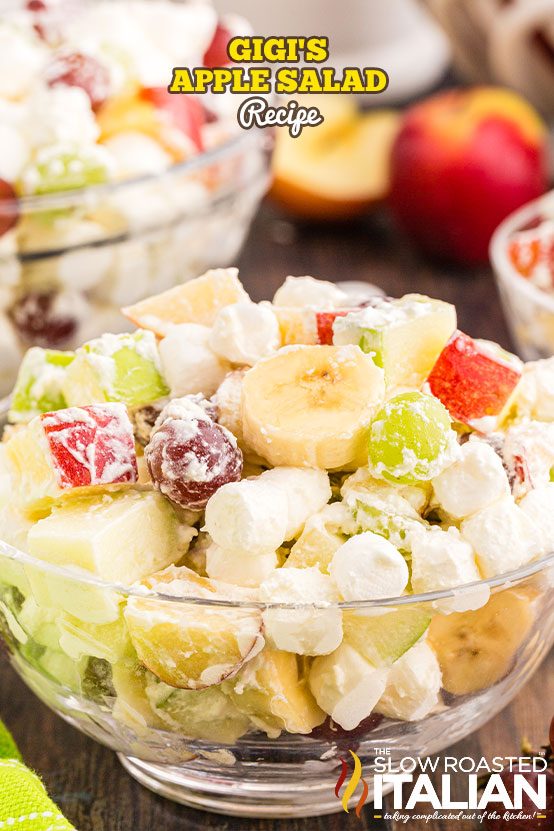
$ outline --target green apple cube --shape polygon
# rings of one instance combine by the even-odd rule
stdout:
[[[427,608],[410,606],[403,608],[393,608],[385,613],[373,614],[369,611],[346,610],[343,615],[344,641],[355,649],[375,667],[389,667],[422,638],[431,623],[432,615]]]
[[[363,351],[372,355],[376,364],[384,369],[386,386],[391,389],[402,387],[419,387],[428,376],[443,348],[456,328],[456,312],[453,305],[421,295],[409,294],[399,299],[387,300],[337,318],[334,323],[333,343],[339,345],[351,343],[358,344]]]
[[[60,630],[57,624],[57,618],[59,613],[59,609],[46,607],[38,604],[33,596],[29,596],[24,602],[18,617],[19,622],[22,628],[28,637],[36,643],[46,648],[59,651]]]
[[[123,598],[110,588],[106,589],[82,582],[84,571],[74,568],[75,576],[63,576],[52,572],[39,565],[25,564],[25,571],[31,593],[39,606],[55,609],[59,616],[65,611],[82,621],[93,624],[105,624],[116,621],[120,614],[120,609]]]
[[[62,389],[69,407],[104,402],[121,402],[130,407],[139,407],[169,394],[169,389],[162,376],[157,343],[153,333],[145,330],[138,330],[132,333],[106,334],[85,344],[77,350],[76,357],[69,368]]]
[[[86,656],[101,659],[113,663],[124,658],[134,656],[134,650],[131,643],[126,624],[122,616],[115,621],[103,624],[93,624],[84,622],[68,614],[63,614],[59,619],[59,647],[67,655],[77,661]]]
[[[57,651],[53,651],[46,649],[41,656],[36,659],[36,667],[40,673],[44,673],[61,686],[75,692],[80,692],[83,668],[80,663],[77,663],[62,652]],[[47,695],[52,696],[52,690],[49,690]]]
[[[112,496],[76,498],[54,508],[51,514],[35,523],[28,534],[28,552],[34,557],[56,565],[77,567],[108,581],[128,585],[173,563],[179,556],[177,519],[169,503],[158,492],[129,492]]]
[[[75,358],[75,352],[65,352],[37,347],[32,347],[24,356],[13,392],[9,418],[12,423],[25,423],[38,415],[67,407],[62,390],[67,368]]]
[[[160,681],[154,676],[149,674],[145,692],[153,710],[169,729],[179,732],[188,738],[232,744],[248,730],[250,722],[248,717],[241,713],[219,686],[213,686],[203,690],[194,690],[176,689]]]

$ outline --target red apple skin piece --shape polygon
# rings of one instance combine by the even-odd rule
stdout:
[[[541,259],[541,245],[539,239],[535,239],[527,243],[523,243],[517,240],[513,240],[508,247],[508,252],[510,260],[518,272],[527,279],[531,278],[534,271]]]
[[[318,341],[319,345],[333,345],[333,325],[336,318],[344,316],[353,310],[342,310],[338,311],[316,312],[316,324]]]
[[[17,196],[11,184],[4,179],[0,179],[0,237],[9,231],[18,221],[19,215]]]
[[[150,103],[163,112],[167,113],[173,125],[189,137],[199,152],[203,150],[202,128],[207,120],[204,108],[196,96],[178,93],[169,93],[165,87],[149,87],[141,89],[140,98]]]
[[[445,406],[454,420],[464,423],[468,423],[487,416],[494,416],[500,413],[521,377],[520,371],[494,359],[479,349],[472,338],[457,330],[445,346],[428,378],[428,383],[431,391]]]
[[[211,42],[206,51],[203,58],[203,63],[205,67],[210,68],[228,65],[231,62],[227,52],[227,46],[233,34],[220,22],[218,22]]]
[[[59,486],[63,489],[103,484],[132,483],[138,481],[138,473],[132,425],[122,404],[104,404],[69,408],[43,414],[40,418]]]
[[[532,279],[536,268],[543,263],[547,266],[553,283],[554,283],[554,238],[550,241],[546,241],[539,238],[529,240],[513,239],[508,246],[508,255],[514,267],[521,275],[527,279]]]
[[[546,132],[543,124],[533,109],[514,93],[494,88],[476,88],[444,92],[410,108],[392,149],[390,206],[398,223],[426,253],[466,264],[475,264],[487,261],[489,241],[495,228],[509,213],[545,192],[548,186]]]

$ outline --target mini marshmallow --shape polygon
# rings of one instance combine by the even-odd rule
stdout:
[[[279,649],[302,655],[325,655],[334,651],[342,642],[342,611],[335,605],[340,599],[331,579],[316,567],[300,568],[276,569],[260,586],[259,595],[261,601],[269,603],[330,604],[330,608],[321,608],[309,607],[301,609],[268,609],[263,614],[265,636]]]
[[[348,294],[340,289],[336,284],[328,281],[318,280],[310,276],[304,276],[300,277],[288,276],[285,281],[277,291],[272,301],[274,305],[284,307],[304,307],[309,306],[316,307],[321,310],[338,308],[348,306],[349,302]]]
[[[521,510],[532,520],[539,535],[544,553],[550,552],[554,550],[554,483],[549,483],[542,487],[531,490],[519,503]]]
[[[321,510],[329,501],[332,496],[328,473],[320,469],[285,467],[274,468],[263,473],[261,479],[277,486],[286,494],[288,505],[288,520],[285,540],[289,540],[299,535],[309,517]]]
[[[511,426],[506,432],[502,450],[504,460],[513,480],[512,490],[515,497],[519,498],[532,488],[538,488],[550,483],[550,472],[554,465],[554,423],[548,423],[535,421],[531,422],[525,420]]]
[[[206,529],[216,543],[223,548],[255,553],[274,551],[286,540],[291,539],[301,531],[307,519],[326,504],[331,495],[328,475],[323,471],[307,468],[283,467],[269,470],[254,478],[223,486],[209,500],[206,510]]]
[[[162,147],[158,141],[139,131],[130,130],[118,133],[104,141],[104,145],[113,158],[117,177],[121,179],[144,175],[155,174],[162,172],[172,165],[172,158]]]
[[[241,406],[242,398],[242,386],[245,370],[239,369],[228,373],[216,391],[212,399],[218,410],[218,415],[217,420],[219,424],[227,428],[237,439],[240,446],[244,443]]]
[[[286,494],[282,489],[270,482],[263,482],[263,475],[255,479],[246,479],[224,485],[216,491],[207,503],[205,515],[205,528],[214,542],[224,549],[235,550],[256,554],[276,551],[285,539],[288,523],[288,502]]]
[[[478,440],[470,440],[460,447],[461,458],[443,471],[433,481],[434,493],[441,507],[454,518],[463,518],[485,508],[500,499],[510,494],[509,482],[501,460],[493,448],[488,443]]]
[[[464,520],[461,526],[461,534],[474,548],[479,568],[485,579],[516,569],[529,562],[542,552],[541,537],[535,525],[526,512],[521,509],[510,496],[502,499]]]
[[[223,307],[215,319],[210,336],[209,343],[214,352],[222,358],[234,364],[251,366],[276,351],[281,344],[279,325],[275,314],[268,303],[255,304],[249,301],[243,301]]]
[[[401,596],[409,582],[409,571],[405,559],[395,547],[386,539],[370,531],[366,531],[348,539],[335,553],[329,567],[329,572],[344,600],[348,601],[377,599]]]
[[[522,376],[516,390],[514,404],[517,409],[518,415],[526,415],[537,420],[548,422],[554,420],[554,357],[533,362],[529,362],[524,365]]]
[[[370,715],[385,691],[390,670],[376,668],[348,644],[343,643],[330,655],[316,658],[312,665],[309,678],[309,686],[319,706],[341,727],[346,730],[352,730]]]
[[[426,530],[421,529],[413,533],[411,550],[412,586],[414,593],[424,593],[456,588],[465,584],[477,582],[482,579],[475,559],[475,555],[471,545],[461,537],[459,532],[454,526],[445,531],[438,527],[434,526]],[[480,608],[489,600],[490,590],[485,586],[452,598],[445,598],[436,603],[445,614],[454,611],[461,612]]]
[[[426,642],[420,642],[407,651],[391,668],[384,693],[377,704],[376,711],[389,718],[407,721],[419,721],[429,714],[438,704],[442,680],[440,667],[434,652]]]
[[[270,576],[273,571],[277,568],[278,560],[275,552],[266,552],[253,556],[245,556],[244,552],[227,550],[222,548],[213,542],[205,551],[205,567],[207,575],[211,578],[227,583],[243,587],[257,587]]]
[[[213,395],[231,367],[217,356],[209,346],[210,328],[198,324],[186,323],[172,327],[160,344],[159,349],[164,375],[170,386],[172,398],[200,392],[207,396]]]

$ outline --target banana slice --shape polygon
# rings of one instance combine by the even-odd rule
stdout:
[[[263,648],[264,640],[261,631],[261,614],[256,610],[183,603],[169,603],[162,600],[137,597],[130,597],[124,614],[133,645],[142,663],[156,676],[170,686],[187,689],[200,689],[217,684],[237,673],[240,668]],[[141,585],[175,597],[200,597],[210,600],[232,599],[247,600],[253,596],[247,590],[225,584],[225,591],[219,591],[222,585],[196,574],[186,567],[171,567],[143,581]]]
[[[273,465],[303,466],[342,470],[363,465],[367,462],[367,429],[374,411],[384,398],[383,371],[355,345],[339,346],[299,346],[282,348],[276,355],[261,361],[245,374],[243,385],[242,414],[245,441],[258,453]]]
[[[517,650],[525,639],[533,623],[534,615],[530,596],[520,589],[510,589],[494,594],[486,605],[479,610],[434,617],[429,629],[428,641],[435,651],[442,671],[444,689],[454,695],[465,695],[488,688],[504,678],[511,669]]]

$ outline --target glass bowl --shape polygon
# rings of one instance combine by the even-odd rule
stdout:
[[[117,753],[124,767],[142,784],[161,795],[190,806],[228,815],[259,817],[317,816],[343,810],[335,791],[343,759],[351,759],[349,751],[356,753],[364,766],[370,801],[375,761],[388,748],[393,767],[405,758],[434,754],[473,732],[508,704],[536,670],[554,642],[554,554],[514,572],[454,590],[375,601],[334,604],[275,604],[164,595],[147,589],[105,583],[84,570],[46,563],[0,540],[0,632],[7,645],[12,664],[31,690],[59,716]],[[219,671],[225,657],[213,652],[210,667],[218,670],[218,683],[201,690],[180,690],[163,683],[139,662],[130,635],[136,636],[137,611],[146,610],[157,621],[179,627],[196,623],[209,633],[210,647],[223,619],[225,632],[246,629],[258,644],[265,615],[336,615],[339,607],[343,621],[369,618],[394,630],[411,615],[428,617],[431,622],[427,637],[442,667],[441,693],[421,719],[408,721],[384,717],[382,699],[370,716],[349,732],[332,723],[316,706],[308,686],[313,659],[265,648],[235,673]],[[151,667],[160,675],[172,672],[174,658],[163,650],[171,642],[165,635],[155,646]],[[197,660],[189,644],[183,658]],[[352,806],[360,799],[357,792],[350,797]]]
[[[490,247],[490,256],[502,304],[509,328],[518,352],[524,360],[531,361],[549,357],[554,354],[554,293],[548,293],[529,281],[516,270],[508,255],[508,243],[514,233],[535,227],[543,217],[554,216],[554,190],[537,199],[514,212],[503,221],[493,235]]]
[[[22,198],[17,202],[17,226],[0,237],[0,396],[11,390],[24,351],[31,345],[69,349],[106,331],[121,331],[127,327],[119,308],[203,273],[210,267],[227,266],[234,262],[269,180],[269,156],[267,139],[260,130],[241,131],[216,147],[158,174],[52,195]],[[15,205],[5,200],[0,202],[0,226],[8,224]]]

